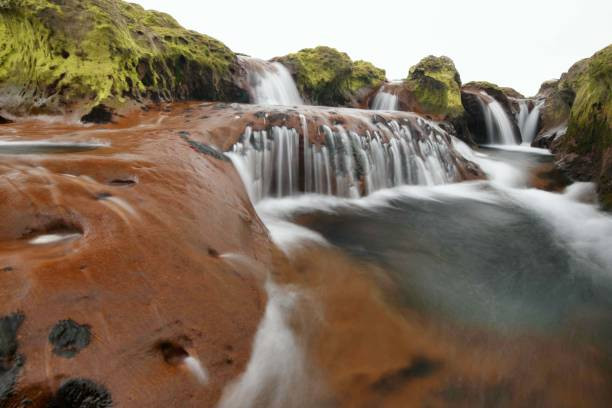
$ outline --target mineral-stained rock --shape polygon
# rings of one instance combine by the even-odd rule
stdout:
[[[11,392],[10,406],[19,406],[24,401],[43,408],[48,401],[80,401],[81,391],[99,389],[71,379],[86,379],[105,388],[114,406],[171,407],[214,407],[223,387],[242,373],[250,355],[252,340],[266,304],[262,272],[280,273],[285,258],[273,244],[253,208],[233,165],[197,151],[177,133],[182,129],[200,143],[222,147],[220,142],[231,143],[227,132],[219,131],[214,138],[207,134],[202,121],[186,122],[190,115],[204,116],[191,106],[177,106],[134,113],[108,125],[86,126],[56,122],[40,126],[40,122],[24,120],[6,126],[26,140],[107,141],[107,145],[84,151],[26,154],[2,154],[0,169],[0,266],[12,269],[0,272],[0,312],[8,317],[0,321],[0,374],[3,399]],[[157,343],[170,340],[200,362],[210,376],[204,385],[181,363],[169,365]],[[87,343],[83,325],[92,328],[88,346],[71,358],[62,357]],[[227,261],[224,254],[237,253],[249,261],[239,265]],[[26,318],[20,326],[21,318],[9,314],[19,309]],[[232,347],[232,364],[226,364],[228,345]],[[15,336],[19,327],[18,350]],[[98,395],[94,401],[107,401]]]

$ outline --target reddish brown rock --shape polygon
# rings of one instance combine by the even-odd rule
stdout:
[[[242,372],[250,354],[252,339],[267,301],[260,282],[263,278],[248,267],[237,268],[224,261],[223,253],[241,253],[270,272],[277,271],[276,263],[283,259],[269,240],[266,230],[255,214],[232,163],[196,151],[178,132],[194,132],[199,140],[211,142],[192,119],[195,111],[173,108],[169,111],[135,114],[109,126],[88,126],[26,121],[4,126],[5,139],[69,141],[73,142],[98,141],[111,144],[95,149],[27,154],[23,151],[0,151],[0,316],[9,316],[18,311],[22,317],[14,349],[5,356],[18,373],[9,407],[30,399],[36,407],[64,398],[82,398],[82,393],[104,388],[115,406],[169,407],[214,407],[223,386]],[[209,382],[202,385],[180,360],[169,361],[158,345],[163,341],[199,360],[208,372]],[[79,322],[74,336],[53,328],[63,321]],[[54,350],[59,348],[77,351],[69,359]],[[79,380],[71,388],[57,391],[71,380]],[[80,331],[83,326],[92,332],[90,338]],[[65,239],[53,241],[51,234],[63,235]]]

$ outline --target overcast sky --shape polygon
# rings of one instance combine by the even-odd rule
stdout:
[[[612,0],[419,0],[415,1],[401,0],[308,0],[299,2],[286,0],[136,0],[146,8],[164,11],[175,17],[183,26],[215,37],[235,51],[266,59],[318,45],[328,45],[348,53],[352,59],[365,59],[386,70],[388,79],[404,78],[410,66],[426,55],[447,55],[453,59],[464,83],[473,80],[487,80],[503,86],[511,86],[528,96],[535,94],[544,80],[558,77],[576,61],[589,56],[612,42]]]

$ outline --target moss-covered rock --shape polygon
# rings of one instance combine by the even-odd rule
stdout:
[[[169,15],[154,11],[146,11],[141,6],[117,0],[93,0],[89,1],[69,0],[0,0],[0,102],[4,110],[14,113],[46,112],[59,113],[72,106],[78,101],[90,107],[103,103],[112,105],[129,98],[149,97],[156,99],[192,98],[201,99],[244,99],[245,95],[232,84],[231,78],[236,56],[230,49],[215,39],[183,28]]]
[[[343,105],[355,98],[358,92],[364,89],[380,86],[385,81],[385,71],[368,62],[360,60],[353,62],[347,54],[326,46],[319,46],[315,48],[302,49],[298,52],[274,59],[280,62],[289,68],[293,75],[301,95],[314,104],[329,106]]]
[[[560,158],[562,165],[566,168],[578,179],[595,180],[598,184],[598,189],[602,203],[607,209],[612,209],[612,92],[612,44],[604,49],[598,52],[586,61],[581,61],[573,66],[557,85],[556,93],[561,98],[566,97],[568,101],[575,95],[572,101],[567,126],[567,132],[553,143],[553,149]]]
[[[429,56],[424,58],[417,64],[410,68],[408,76],[405,82],[405,86],[409,92],[414,95],[416,104],[414,110],[421,113],[425,113],[431,116],[447,119],[459,118],[463,115],[464,111],[461,101],[461,80],[452,60],[445,56],[437,57],[433,56]]]

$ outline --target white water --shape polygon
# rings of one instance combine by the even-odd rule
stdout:
[[[265,407],[269,408],[302,407],[311,407],[316,393],[313,386],[316,382],[311,374],[302,345],[290,326],[289,318],[296,308],[299,297],[298,293],[288,287],[280,287],[268,280],[266,287],[268,298],[265,312],[256,334],[250,360],[244,373],[235,381],[226,387],[219,404],[218,408],[246,408]]]
[[[516,211],[517,206],[548,224],[560,243],[567,246],[574,256],[588,258],[603,266],[602,270],[612,270],[612,255],[609,250],[612,245],[612,217],[598,211],[594,205],[584,204],[578,201],[593,190],[593,184],[578,183],[568,187],[563,195],[525,187],[528,176],[524,168],[512,161],[507,162],[471,149],[463,142],[452,139],[454,150],[480,165],[489,176],[490,180],[430,186],[400,186],[379,190],[365,197],[353,198],[308,194],[290,197],[264,199],[256,205],[257,211],[268,228],[275,243],[289,254],[292,248],[302,245],[329,245],[322,235],[303,226],[292,223],[290,219],[297,213],[348,211],[375,211],[394,206],[395,200],[418,199],[426,206],[428,202],[465,200],[507,207],[509,211]],[[218,408],[281,407],[288,408],[318,406],[321,400],[312,397],[322,390],[320,383],[312,383],[314,375],[300,335],[291,329],[289,318],[296,309],[297,288],[277,286],[269,282],[266,286],[268,305],[256,335],[252,354],[246,370],[240,378],[225,389]]]
[[[522,142],[531,144],[534,139],[536,135],[540,117],[540,109],[544,102],[543,100],[535,103],[535,105],[528,115],[525,121],[524,126],[521,128]]]
[[[270,62],[252,58],[240,57],[240,58],[247,70],[249,90],[251,97],[251,101],[256,104],[273,105],[302,105],[303,103],[294,81],[289,71],[281,63],[275,62]]]
[[[82,235],[78,233],[65,233],[61,234],[48,234],[40,235],[30,240],[29,243],[35,245],[44,245],[64,241],[73,240],[78,238]]]
[[[183,363],[188,371],[196,378],[199,383],[203,384],[207,384],[209,378],[208,373],[199,360],[194,357],[190,356],[183,359]]]
[[[248,126],[239,141],[228,154],[239,173],[253,202],[257,202],[266,197],[280,197],[293,195],[301,192],[348,197],[359,197],[380,189],[406,184],[434,185],[457,181],[458,173],[451,144],[447,141],[450,137],[437,127],[428,126],[422,121],[423,130],[429,132],[428,136],[414,136],[409,125],[392,121],[378,124],[378,130],[361,135],[347,130],[340,125],[334,127],[322,126],[324,144],[312,144],[307,137],[307,120],[302,116],[302,138],[296,129],[274,126],[268,130],[254,131]],[[303,144],[303,156],[299,156],[300,138]],[[300,171],[303,171],[303,182],[300,182]]]
[[[487,144],[517,144],[515,137],[511,120],[502,106],[499,102],[482,91],[478,99],[482,108],[485,121],[487,136]]]
[[[398,96],[392,92],[389,92],[385,86],[382,86],[377,93],[373,99],[371,109],[376,110],[398,110]]]

